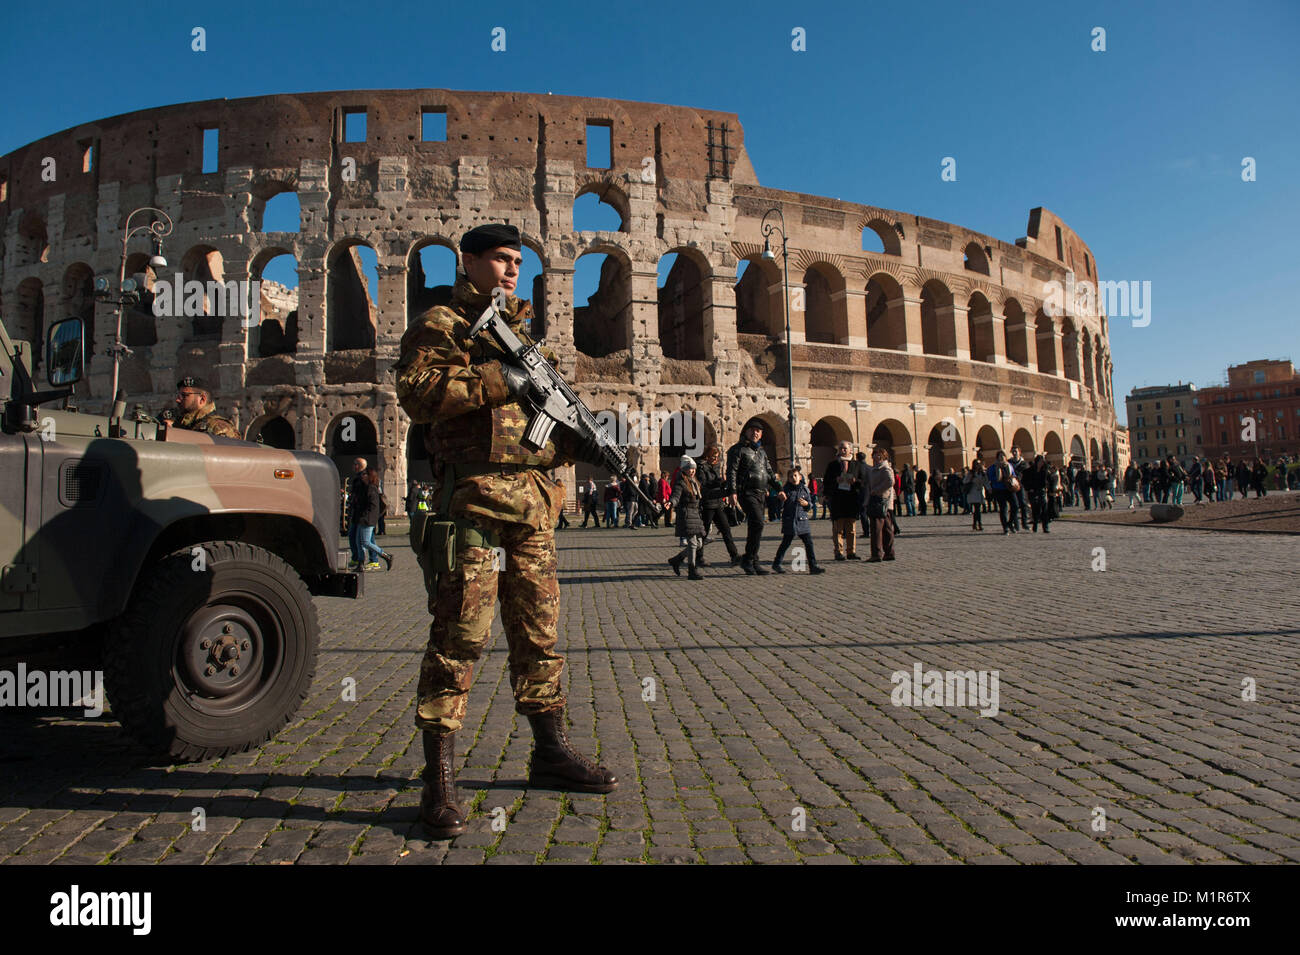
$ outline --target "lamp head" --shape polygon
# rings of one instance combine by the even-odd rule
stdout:
[[[765,235],[764,247],[761,256],[762,259],[768,261],[773,261],[775,256],[770,246],[770,238]]]

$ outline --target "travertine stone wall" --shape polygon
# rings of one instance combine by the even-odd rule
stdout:
[[[407,475],[407,421],[395,402],[391,367],[413,303],[411,273],[423,245],[455,246],[464,231],[488,221],[517,224],[544,266],[535,304],[564,369],[593,408],[702,412],[714,438],[728,445],[751,416],[766,419],[778,458],[788,458],[784,268],[788,266],[796,457],[819,467],[835,440],[886,441],[900,460],[948,466],[1017,441],[1055,455],[1112,458],[1116,439],[1107,320],[1094,306],[1052,300],[1052,283],[1097,281],[1096,259],[1081,238],[1048,209],[1031,210],[1026,236],[1011,243],[924,216],[759,186],[735,114],[647,103],[515,93],[407,90],[334,92],[198,102],[135,112],[64,130],[0,158],[5,198],[0,204],[0,293],[9,332],[26,339],[67,313],[95,325],[83,407],[106,407],[115,313],[88,295],[93,275],[118,275],[124,219],[141,205],[162,208],[177,225],[165,242],[170,272],[225,281],[255,279],[277,253],[295,255],[300,276],[296,299],[271,291],[276,329],[250,337],[238,316],[202,321],[130,316],[136,343],[121,372],[131,400],[162,407],[181,374],[200,373],[215,383],[219,407],[252,436],[276,415],[289,422],[298,447],[351,454],[334,439],[348,417],[375,432],[379,464],[399,488]],[[618,232],[573,231],[573,202],[591,191],[620,213]],[[607,254],[604,283],[590,303],[574,303],[574,263],[591,252]],[[291,189],[301,209],[298,232],[262,232],[262,213],[269,198]],[[587,167],[588,123],[610,128],[610,168]],[[790,261],[782,262],[780,233],[772,236],[775,260],[764,260],[762,222],[784,222]],[[446,141],[420,141],[423,111],[446,112]],[[367,293],[356,253],[364,244],[377,254],[379,286]],[[219,129],[218,169],[202,173],[203,129]],[[344,142],[344,115],[366,112],[366,141]],[[137,239],[127,271],[144,273],[149,246]],[[664,288],[656,286],[660,259],[678,253]],[[655,471],[659,455],[646,451],[633,456]],[[87,144],[95,160],[83,171]]]

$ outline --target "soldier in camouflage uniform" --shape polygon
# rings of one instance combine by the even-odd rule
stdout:
[[[212,435],[239,439],[240,435],[229,420],[216,414],[215,406],[206,387],[201,379],[193,376],[182,378],[177,384],[176,403],[182,416],[178,420],[171,422],[169,426],[194,431],[205,432]]]
[[[499,595],[517,711],[529,718],[535,737],[529,785],[589,792],[611,792],[618,782],[613,774],[572,749],[564,729],[563,659],[556,651],[559,600],[554,529],[564,498],[563,485],[547,477],[546,470],[577,460],[600,461],[599,448],[558,427],[545,447],[533,452],[521,445],[529,415],[518,401],[532,388],[526,376],[485,336],[465,337],[491,300],[494,287],[506,293],[501,312],[520,339],[527,343],[531,306],[513,295],[521,259],[519,231],[514,226],[490,225],[471,230],[461,241],[464,275],[458,276],[449,305],[433,307],[414,320],[403,337],[395,376],[399,402],[415,424],[423,425],[426,445],[438,469],[433,497],[437,510],[456,521],[454,570],[437,573],[427,552],[417,555],[425,569],[432,624],[419,678],[416,724],[421,729],[426,763],[420,815],[430,838],[449,838],[464,831],[464,819],[454,797],[454,735],[463,725],[473,668],[488,637]]]

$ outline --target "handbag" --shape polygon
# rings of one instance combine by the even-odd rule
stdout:
[[[736,527],[739,523],[739,519],[737,513],[737,508],[733,505],[727,504],[723,510],[729,527]]]
[[[886,510],[883,496],[879,495],[871,495],[868,500],[866,509],[866,513],[869,518],[874,518],[883,519],[888,516]]]

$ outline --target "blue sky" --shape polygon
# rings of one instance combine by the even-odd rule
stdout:
[[[1257,358],[1299,357],[1295,292],[1300,170],[1300,2],[1277,2],[810,4],[768,3],[712,5],[664,2],[604,11],[588,4],[502,5],[325,2],[229,3],[207,7],[141,2],[125,7],[95,3],[24,5],[8,11],[0,40],[0,72],[6,94],[0,113],[0,154],[83,121],[143,108],[199,99],[335,89],[443,87],[613,97],[737,112],[759,181],[768,186],[878,205],[946,220],[1011,241],[1025,233],[1029,209],[1041,204],[1061,215],[1092,247],[1103,278],[1152,282],[1151,325],[1139,329],[1120,317],[1111,320],[1117,411],[1124,419],[1123,396],[1132,386],[1191,380],[1202,386],[1222,380],[1227,365]],[[957,182],[940,181],[940,161],[957,159]],[[207,30],[207,52],[191,51],[191,29]],[[506,52],[491,52],[491,30],[506,28]],[[1257,181],[1242,182],[1242,157],[1255,158]],[[806,29],[807,51],[791,50],[793,28]],[[1092,51],[1092,29],[1106,29],[1106,52]]]

